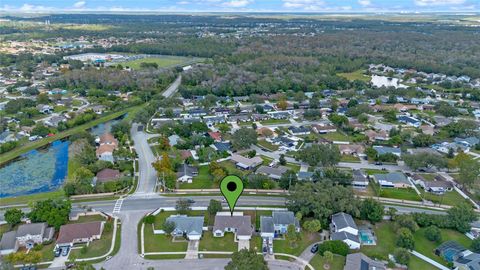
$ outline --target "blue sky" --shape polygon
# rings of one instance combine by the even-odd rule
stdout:
[[[467,12],[480,12],[480,0],[0,0],[0,11],[42,12],[51,11],[63,12],[69,11],[141,11],[210,12],[217,11],[222,12],[432,12],[436,11]]]

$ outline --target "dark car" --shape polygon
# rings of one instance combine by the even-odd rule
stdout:
[[[377,162],[379,161],[375,162],[375,165],[383,165],[383,163],[381,162]]]
[[[319,247],[319,245],[318,244],[314,244],[311,249],[311,251],[310,249],[311,253],[316,253],[318,251]]]
[[[54,254],[55,257],[59,257],[61,254],[61,250],[62,249],[59,248],[55,249]]]
[[[189,201],[187,202],[191,204],[195,203],[195,200],[194,200],[190,198],[186,200]]]

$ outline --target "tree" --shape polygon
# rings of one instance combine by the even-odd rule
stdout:
[[[414,137],[413,137],[412,141],[415,147],[427,147],[435,143],[435,140],[432,135],[424,134],[420,134]]]
[[[321,222],[319,220],[315,219],[311,220],[309,220],[304,222],[303,224],[303,228],[307,231],[311,233],[315,233],[321,230],[322,228]]]
[[[458,179],[460,183],[467,186],[471,186],[480,179],[479,177],[480,173],[480,163],[469,156],[468,158],[462,160],[461,162],[457,163],[459,168],[459,175]]]
[[[394,257],[396,262],[403,265],[408,265],[410,257],[410,254],[408,250],[404,248],[396,248],[394,251]]]
[[[176,226],[174,222],[172,221],[165,221],[162,225],[162,229],[165,233],[165,234],[169,235],[174,231]]]
[[[365,153],[369,159],[376,159],[378,155],[377,149],[376,151],[373,147],[369,147],[365,149]]]
[[[294,224],[290,224],[289,226],[288,224],[286,235],[285,233],[285,238],[288,243],[289,243],[290,247],[295,248],[300,240],[301,240],[301,235],[300,233],[296,231],[296,228]]]
[[[334,125],[338,127],[342,127],[348,125],[348,118],[346,116],[335,114],[331,114],[329,117],[329,119]]]
[[[469,231],[471,227],[470,223],[476,220],[476,216],[475,212],[471,206],[467,203],[462,202],[453,207],[448,210],[448,219],[451,224],[451,226],[461,233],[465,233]]]
[[[26,215],[31,219],[32,222],[47,222],[49,226],[53,226],[57,230],[63,225],[67,223],[69,219],[70,209],[71,211],[71,205],[70,201],[66,200],[59,200],[47,199],[49,200],[40,201],[36,202],[33,206],[31,212]]]
[[[327,263],[331,263],[332,262],[334,258],[334,254],[333,253],[329,251],[325,251],[323,255],[323,256],[327,262]]]
[[[240,150],[245,149],[251,146],[252,145],[257,143],[257,134],[255,130],[249,128],[243,127],[239,129],[232,135],[232,147],[236,150]]]
[[[285,166],[287,162],[285,158],[285,155],[283,154],[281,154],[279,158],[279,161],[280,165]]]
[[[414,248],[415,242],[412,232],[407,228],[400,228],[397,232],[396,245],[399,247],[411,250]]]
[[[176,205],[175,207],[176,211],[180,214],[186,214],[189,210],[190,212],[191,203],[192,202],[186,199],[180,199],[176,201]]]
[[[401,228],[406,228],[410,230],[412,232],[416,232],[419,228],[419,226],[411,215],[399,215],[396,219],[395,225],[397,230]]]
[[[279,184],[280,188],[287,190],[288,189],[296,184],[298,180],[296,173],[292,170],[288,170],[287,172],[283,173],[279,181]]]
[[[143,223],[149,224],[153,224],[155,221],[155,216],[151,215],[146,215],[148,216],[145,216],[143,220],[145,222]]]
[[[212,216],[217,215],[215,214],[223,209],[220,201],[212,199],[211,199],[209,203],[209,205],[207,209],[207,212]]]
[[[311,166],[324,166],[324,167],[336,165],[340,160],[341,156],[339,151],[338,146],[334,145],[318,144],[314,144],[310,146],[303,149],[298,152],[298,158],[303,161],[307,163]]]
[[[268,270],[267,264],[262,255],[257,254],[255,250],[242,249],[242,250],[234,252],[232,255],[231,260],[225,267],[225,270],[252,270],[250,269],[259,270]]]
[[[433,225],[426,228],[424,234],[427,239],[433,242],[441,242],[442,240],[440,229],[436,226]]]
[[[429,168],[434,167],[438,169],[445,168],[449,165],[447,159],[440,155],[431,153],[423,152],[424,153],[411,154],[407,154],[403,156],[403,161],[404,159],[405,164],[414,170],[416,170],[420,168]]]
[[[480,238],[476,237],[478,238],[475,238],[472,242],[470,247],[473,252],[480,253]]]
[[[384,212],[384,208],[382,204],[381,204],[377,201],[370,198],[369,198],[362,201],[360,207],[360,218],[368,220],[374,223],[381,221],[383,218]]]
[[[383,115],[384,119],[388,122],[395,122],[397,121],[396,112],[395,110],[390,110],[386,111]]]
[[[5,221],[12,227],[20,223],[22,218],[23,218],[24,214],[20,209],[15,208],[11,208],[7,210],[6,211],[4,214]]]
[[[277,107],[281,110],[286,110],[288,106],[288,102],[285,100],[281,100],[277,102]]]

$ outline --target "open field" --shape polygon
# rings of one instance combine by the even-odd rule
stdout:
[[[176,56],[170,56],[164,55],[166,56],[151,57],[139,59],[134,60],[121,63],[123,66],[127,66],[133,69],[141,69],[141,63],[157,64],[159,68],[176,66],[179,65],[186,65],[194,61],[196,59],[192,58]]]
[[[363,70],[358,70],[353,72],[347,73],[337,73],[337,76],[339,76],[351,81],[358,80],[366,82],[369,82],[371,79],[371,77],[367,75],[365,75]]]
[[[328,270],[326,269],[333,270],[343,270],[345,263],[346,258],[344,256],[338,255],[334,255],[333,261],[329,263],[326,261],[324,257],[318,254],[316,254],[309,263],[317,270]],[[326,264],[330,267],[327,268],[323,268]]]

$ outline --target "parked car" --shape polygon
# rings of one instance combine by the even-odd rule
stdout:
[[[67,256],[69,252],[70,247],[69,249],[69,247],[66,247],[62,248],[62,256]]]
[[[269,246],[269,254],[272,255],[273,255],[273,246]]]
[[[374,163],[376,164],[374,165],[379,165],[379,166],[383,165],[383,163],[378,161]]]
[[[54,254],[55,257],[59,257],[61,254],[61,250],[62,249],[59,248],[55,249]]]
[[[186,200],[189,201],[187,202],[191,204],[195,203],[195,200],[194,200],[190,198]]]
[[[310,249],[311,253],[316,253],[318,251],[319,247],[319,245],[318,244],[314,244],[311,249],[311,251]]]

